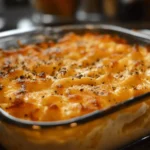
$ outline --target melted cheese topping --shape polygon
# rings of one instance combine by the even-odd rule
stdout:
[[[117,36],[106,35],[87,33],[83,35],[79,35],[72,33],[66,35],[57,42],[52,41],[29,45],[22,45],[20,49],[8,51],[0,50],[0,107],[12,115],[16,117],[28,120],[41,121],[50,121],[63,120],[79,116],[101,109],[105,108],[130,98],[141,94],[150,91],[150,55],[148,47],[137,45],[130,45],[123,39]]]

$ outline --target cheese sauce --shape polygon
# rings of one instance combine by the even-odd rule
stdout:
[[[67,34],[56,42],[52,41],[28,45],[23,45],[18,49],[8,51],[0,50],[0,107],[13,116],[27,120],[42,121],[51,121],[64,120],[79,116],[98,110],[105,108],[130,98],[144,93],[150,91],[150,55],[149,48],[145,46],[135,45],[130,45],[126,40],[116,36],[88,33],[81,35],[73,33]]]

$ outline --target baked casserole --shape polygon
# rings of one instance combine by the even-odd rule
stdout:
[[[34,126],[34,122],[46,122],[63,121],[86,115],[99,110],[102,110],[134,97],[150,92],[150,50],[148,45],[141,45],[137,43],[130,44],[128,40],[118,35],[114,35],[107,33],[103,34],[100,32],[87,32],[81,34],[73,32],[69,32],[61,37],[57,41],[51,40],[43,42],[31,44],[23,44],[19,43],[20,48],[0,51],[0,108],[13,117],[28,121],[33,121],[33,129],[22,128],[5,122],[0,122],[0,141],[7,149],[14,150],[21,150],[34,149],[39,150],[43,149],[56,150],[110,150],[116,148],[126,143],[144,135],[150,131],[150,104],[148,100],[102,118],[78,125],[76,122],[72,122],[68,128],[61,126],[43,129],[39,126]],[[112,142],[108,144],[111,139]]]

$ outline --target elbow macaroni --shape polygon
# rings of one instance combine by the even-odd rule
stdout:
[[[18,50],[6,51],[0,50],[0,107],[10,114],[21,119],[37,121],[51,121],[64,120],[83,115],[115,104],[130,98],[144,93],[150,91],[150,57],[149,48],[145,46],[135,45],[131,45],[125,40],[117,36],[105,35],[89,33],[82,35],[71,33],[67,34],[56,42],[52,41],[29,45],[22,46]]]

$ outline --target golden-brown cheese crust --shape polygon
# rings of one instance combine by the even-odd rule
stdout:
[[[89,33],[82,35],[78,35],[73,33],[69,33],[62,38],[57,42],[52,41],[23,46],[20,49],[8,51],[0,50],[0,107],[7,111],[10,114],[16,117],[28,120],[41,121],[50,121],[63,120],[79,116],[101,109],[108,107],[119,102],[146,92],[150,90],[150,57],[149,48],[145,46],[127,44],[127,41],[117,36],[105,35]]]

